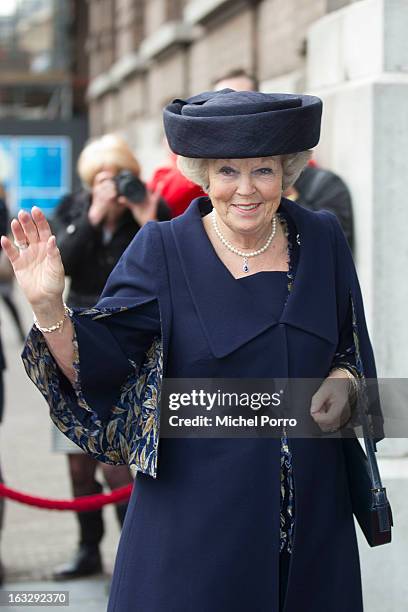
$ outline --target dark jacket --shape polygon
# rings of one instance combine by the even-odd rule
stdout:
[[[66,274],[71,278],[71,283],[68,301],[70,306],[84,307],[90,306],[96,302],[105,284],[107,279],[120,257],[140,228],[129,210],[125,211],[119,221],[116,231],[109,240],[105,241],[102,225],[96,227],[91,225],[88,219],[88,212],[91,202],[91,196],[87,191],[82,190],[72,194],[66,195],[61,201],[57,208],[51,221],[52,230],[56,236]],[[171,219],[170,211],[162,200],[158,207],[158,220],[162,221]]]
[[[327,210],[334,213],[339,221],[348,242],[351,251],[354,252],[354,235],[352,205],[350,192],[343,180],[337,175],[328,170],[312,166],[307,166],[303,171],[294,186],[298,193],[297,203],[311,210]]]

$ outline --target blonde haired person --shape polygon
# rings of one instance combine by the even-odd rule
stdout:
[[[153,194],[146,190],[140,180],[140,164],[123,138],[115,134],[107,134],[86,144],[78,159],[77,168],[83,187],[79,192],[65,196],[57,208],[51,222],[60,251],[66,274],[71,280],[67,303],[73,307],[88,307],[96,302],[110,273],[126,248],[139,230],[147,221],[170,219],[169,212],[165,204],[159,200],[159,194]],[[54,427],[53,432],[53,447],[55,452],[67,453],[72,488],[74,497],[98,493],[103,489],[95,476],[97,465],[101,466],[104,478],[112,490],[133,482],[127,466],[115,467],[99,463],[84,453]],[[77,513],[80,535],[78,548],[73,559],[69,562],[55,569],[54,578],[60,580],[98,573],[102,568],[100,546],[104,531],[103,513],[101,509],[93,512]],[[118,194],[117,177],[124,173],[128,185],[130,180],[138,188],[143,199],[136,202]],[[120,526],[124,520],[127,504],[114,506]]]
[[[97,174],[103,169],[109,169],[118,171],[123,170],[131,170],[136,176],[140,176],[141,169],[139,163],[133,154],[125,140],[120,136],[116,134],[107,134],[89,142],[82,151],[78,159],[77,166],[78,174],[83,184],[87,189],[91,189]]]

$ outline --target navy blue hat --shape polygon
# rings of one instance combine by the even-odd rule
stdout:
[[[174,153],[187,157],[200,158],[236,158],[263,157],[300,152],[314,147],[319,142],[322,107],[322,101],[317,97],[306,95],[252,92],[224,89],[219,91],[205,92],[184,100],[176,99],[165,108],[163,117],[166,136],[170,147]]]

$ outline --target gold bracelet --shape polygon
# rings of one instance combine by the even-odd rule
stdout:
[[[351,371],[345,367],[340,366],[336,367],[329,372],[329,376],[333,372],[337,370],[344,372],[347,376],[350,382],[349,389],[351,392],[350,403],[352,406],[355,402],[358,395],[359,388],[358,381]]]
[[[72,314],[72,310],[64,303],[64,314],[63,318],[54,324],[48,327],[41,327],[37,319],[33,313],[35,327],[42,333],[51,333],[58,330],[62,328],[64,323],[68,316]]]

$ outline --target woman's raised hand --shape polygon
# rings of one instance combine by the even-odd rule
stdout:
[[[26,211],[19,211],[18,218],[11,221],[11,228],[15,243],[21,245],[20,249],[16,246],[5,236],[1,236],[1,244],[13,267],[16,278],[25,296],[34,310],[45,311],[50,310],[62,304],[62,297],[65,281],[64,269],[59,251],[56,245],[56,240],[52,233],[47,219],[38,207],[33,207],[30,213]]]

